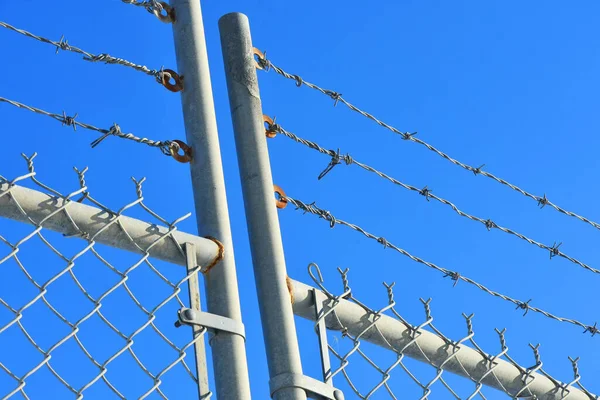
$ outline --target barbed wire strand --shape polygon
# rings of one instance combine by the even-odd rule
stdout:
[[[150,69],[143,65],[136,64],[121,58],[114,57],[105,53],[95,55],[79,48],[71,45],[62,37],[58,42],[44,37],[39,36],[27,31],[15,27],[5,22],[0,21],[0,26],[25,36],[56,47],[56,54],[61,50],[73,52],[82,55],[84,60],[92,62],[103,62],[107,64],[115,64],[128,67],[154,77],[158,83],[163,84],[163,78],[165,73],[162,68],[160,70]]]
[[[403,132],[392,126],[380,120],[373,115],[361,109],[344,99],[340,93],[327,89],[321,87],[305,80],[298,75],[294,75],[287,72],[267,59],[265,54],[265,58],[258,58],[258,64],[266,71],[272,69],[286,78],[295,81],[298,87],[304,85],[332,98],[335,106],[339,101],[352,110],[375,122],[379,125],[395,133],[400,135],[403,139],[417,143],[424,146],[438,155],[456,165],[477,175],[482,175],[510,188],[537,202],[539,207],[549,206],[561,213],[575,218],[592,226],[600,230],[600,224],[578,214],[563,208],[551,202],[546,195],[540,196],[535,195],[503,179],[483,170],[484,164],[476,168],[451,157],[447,154],[426,142],[416,137],[417,132]]]
[[[574,319],[565,318],[559,317],[541,309],[530,305],[531,299],[525,302],[513,298],[498,292],[494,291],[479,283],[454,271],[424,260],[389,242],[383,237],[379,237],[367,231],[359,226],[334,217],[329,211],[320,208],[313,203],[307,204],[299,200],[286,196],[282,196],[282,200],[286,201],[292,204],[299,210],[319,216],[329,222],[332,228],[337,224],[346,226],[381,244],[386,248],[389,247],[414,261],[444,274],[444,277],[450,277],[454,282],[455,287],[458,281],[463,281],[475,286],[488,294],[512,303],[519,309],[525,310],[524,316],[530,311],[536,312],[556,321],[569,323],[584,328],[584,333],[588,332],[594,335],[600,332],[600,328],[597,328],[597,322],[593,325],[588,325]]]
[[[164,1],[150,0],[121,0],[123,3],[128,4],[146,9],[149,13],[154,14],[157,18],[163,22],[167,23],[174,22],[171,13],[171,8],[168,3]],[[162,13],[165,11],[166,15]]]
[[[457,206],[448,200],[433,194],[431,189],[426,186],[422,189],[402,182],[366,164],[361,163],[348,154],[341,154],[339,148],[337,151],[325,149],[315,142],[301,138],[295,134],[284,129],[278,124],[274,123],[267,128],[271,131],[276,131],[284,136],[332,158],[329,164],[323,172],[318,176],[320,180],[335,167],[343,162],[347,165],[354,164],[365,170],[373,173],[405,189],[419,194],[423,196],[428,200],[433,199],[451,208],[459,215],[468,219],[481,223],[490,231],[495,228],[503,232],[514,236],[530,244],[550,252],[550,258],[557,256],[564,258],[577,265],[593,273],[600,274],[600,270],[592,267],[585,263],[563,252],[559,248],[563,243],[555,243],[551,246],[546,245],[528,237],[514,230],[499,225],[490,219],[484,219],[460,210]]]
[[[104,135],[92,142],[92,147],[96,146],[109,136],[115,136],[124,139],[135,141],[135,142],[159,148],[164,154],[170,156],[172,148],[176,147],[178,151],[179,146],[175,143],[171,141],[158,141],[136,136],[130,133],[123,133],[116,122],[110,129],[102,129],[89,124],[83,123],[76,120],[77,114],[72,117],[65,114],[57,114],[48,112],[35,107],[29,106],[19,102],[0,97],[0,102],[4,102],[19,108],[50,117],[58,121],[67,126],[72,126],[74,130],[78,127],[98,132]]]
[[[146,9],[148,12],[152,13],[155,9],[161,11],[163,10],[162,6],[159,1],[155,0],[121,0],[123,3],[128,4]]]

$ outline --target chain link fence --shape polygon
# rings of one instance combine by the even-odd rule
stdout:
[[[13,179],[0,176],[0,294],[0,398],[145,398],[210,398],[204,347],[207,328],[175,328],[178,312],[184,308],[199,308],[198,276],[222,257],[218,242],[178,232],[177,225],[190,214],[170,222],[156,213],[146,204],[142,188],[144,180],[134,180],[135,200],[114,211],[91,195],[85,179],[87,169],[75,171],[80,187],[68,194],[58,192],[38,179],[33,157],[25,157],[28,173]],[[574,375],[558,380],[544,371],[538,346],[532,346],[532,367],[523,367],[509,355],[504,331],[497,330],[499,346],[495,353],[487,353],[475,342],[472,315],[465,315],[465,336],[457,340],[450,339],[435,327],[429,300],[422,300],[425,316],[423,323],[411,324],[397,311],[392,284],[385,284],[389,304],[380,309],[371,308],[352,295],[347,270],[340,270],[343,292],[336,295],[323,284],[318,266],[311,264],[308,269],[316,288],[292,281],[295,314],[314,321],[322,349],[323,382],[343,388],[347,399],[401,398],[405,393],[417,393],[423,399],[440,396],[459,399],[486,398],[503,393],[512,398],[564,399],[599,399],[583,385],[576,359],[570,359]],[[154,223],[128,217],[125,213],[145,216]],[[382,360],[380,350],[388,350],[392,357]],[[190,249],[196,254],[196,263],[188,261]],[[401,375],[401,384],[394,383]]]
[[[81,187],[70,193],[62,194],[40,181],[34,168],[34,156],[25,158],[29,172],[10,180],[0,175],[0,217],[0,249],[0,398],[122,398],[192,398],[198,395],[198,378],[195,363],[199,362],[201,396],[209,399],[204,356],[205,328],[175,328],[178,310],[190,307],[190,295],[194,295],[194,305],[199,305],[198,276],[203,266],[210,265],[219,255],[219,243],[178,232],[177,224],[190,215],[169,222],[146,205],[142,190],[144,180],[134,181],[135,200],[116,211],[111,210],[91,195],[85,181],[86,170],[75,170]],[[186,246],[193,246],[198,256],[196,265],[186,267]],[[124,212],[144,214],[152,223],[126,217]],[[193,349],[199,352],[196,360]],[[25,188],[23,183],[36,189]]]
[[[425,317],[422,323],[411,324],[397,311],[392,284],[384,283],[389,303],[380,309],[371,308],[353,295],[347,270],[338,269],[341,276],[343,292],[336,295],[325,286],[318,266],[313,263],[308,266],[310,275],[318,291],[297,281],[292,282],[295,301],[294,314],[316,322],[314,326],[319,338],[322,351],[323,380],[343,390],[346,398],[374,399],[387,398],[453,398],[457,399],[496,398],[503,393],[511,398],[546,399],[599,399],[583,385],[578,366],[578,359],[569,358],[573,374],[560,380],[549,375],[544,369],[538,345],[530,345],[532,353],[531,367],[523,367],[510,355],[504,330],[495,330],[498,337],[498,349],[488,354],[474,339],[473,315],[464,315],[465,335],[457,340],[447,337],[433,323],[431,300],[421,299]]]

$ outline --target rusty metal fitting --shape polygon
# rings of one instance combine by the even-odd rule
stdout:
[[[154,8],[152,12],[161,22],[168,23],[173,23],[176,21],[174,8],[170,6],[167,2],[161,0],[160,4],[162,8],[161,10]],[[162,14],[164,10],[165,14]]]
[[[290,280],[289,276],[286,276],[286,283],[288,291],[290,296],[290,299],[292,306],[295,302],[295,300],[293,286],[291,279]]]
[[[274,120],[268,116],[263,114],[263,120],[268,126],[265,131],[266,137],[269,138],[275,138],[277,133],[277,132],[274,127]]]
[[[253,54],[259,58],[259,60],[265,60],[265,57],[263,52],[258,49],[254,47],[253,48]],[[254,59],[255,67],[260,70],[264,70],[264,68],[260,63],[260,62],[255,59],[257,58]]]
[[[205,236],[205,238],[210,240],[217,244],[218,248],[218,252],[217,254],[211,263],[205,267],[202,268],[202,274],[206,274],[224,258],[224,253],[225,251],[224,246],[220,241],[215,238],[211,236]]]
[[[160,83],[167,89],[172,92],[179,92],[183,90],[183,77],[174,71],[170,69],[163,69],[161,78]],[[175,82],[171,84],[171,78]]]
[[[187,144],[182,141],[178,140],[172,140],[173,145],[169,149],[172,157],[179,162],[184,163],[189,163],[192,159],[192,149]],[[179,150],[183,151],[183,154],[179,154]]]
[[[274,185],[274,191],[278,196],[279,194],[279,198],[276,199],[276,205],[278,209],[282,209],[286,207],[288,203],[285,192],[277,185]]]

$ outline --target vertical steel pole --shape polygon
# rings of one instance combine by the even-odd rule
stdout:
[[[225,256],[222,262],[213,268],[205,278],[208,312],[240,321],[241,316],[234,256],[216,121],[202,16],[199,0],[171,0],[171,5],[174,9],[176,20],[173,24],[173,29],[178,71],[184,78],[184,89],[181,94],[187,143],[192,149],[193,159],[190,164],[198,229],[201,236],[210,235],[222,242],[225,247]],[[240,336],[224,332],[218,332],[211,340],[211,344],[217,396],[221,399],[250,399],[250,390],[244,339]]]
[[[219,22],[223,55],[238,158],[256,283],[269,369],[271,379],[282,374],[302,374],[302,369],[290,296],[286,284],[286,267],[274,195],[273,184],[264,127],[248,19],[244,14],[232,13],[222,17]],[[307,398],[304,390],[296,387],[288,387],[275,392],[272,397],[278,400],[302,400]]]

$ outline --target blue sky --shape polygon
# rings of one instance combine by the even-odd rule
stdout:
[[[594,2],[456,2],[305,2],[300,5],[266,0],[204,2],[203,9],[244,316],[247,332],[253,397],[268,398],[267,376],[217,25],[218,17],[235,10],[249,15],[254,43],[276,64],[313,82],[342,93],[346,99],[403,131],[419,131],[417,136],[464,162],[484,169],[595,221],[600,221],[596,200],[598,110],[599,69],[597,16],[600,6]],[[315,179],[328,163],[328,158],[279,136],[269,141],[274,180],[291,196],[330,210],[336,217],[353,222],[420,257],[470,277],[491,288],[559,315],[592,324],[599,319],[596,289],[600,277],[496,230],[491,232],[442,205],[405,190],[353,166],[338,165],[323,181]],[[397,309],[413,324],[424,321],[419,299],[431,297],[436,326],[454,340],[467,334],[461,313],[474,313],[476,339],[487,352],[500,351],[494,328],[506,327],[510,354],[526,367],[535,363],[527,343],[540,343],[544,370],[563,381],[570,381],[572,372],[567,356],[581,356],[580,371],[589,390],[599,393],[599,336],[584,335],[580,328],[521,311],[462,282],[454,288],[450,280],[343,227],[330,228],[326,222],[289,208],[279,213],[289,276],[309,283],[306,267],[310,261],[320,264],[328,287],[342,290],[335,267],[350,268],[350,282],[357,298],[377,309],[387,303],[382,281],[396,281]],[[596,241],[600,233],[592,227],[548,208],[539,209],[535,202],[485,178],[460,169],[418,145],[406,141],[314,91],[297,86],[272,72],[258,74],[264,111],[289,131],[352,156],[409,184],[430,189],[467,212],[509,227],[545,244],[563,242],[561,250],[595,267],[600,267]],[[106,128],[116,121],[124,131],[159,140],[185,138],[179,99],[143,74],[118,66],[87,63],[71,52],[55,55],[52,47],[1,29],[0,34],[5,75],[0,86],[0,95],[54,112],[78,113],[78,120]],[[81,128],[75,132],[50,119],[0,104],[5,141],[0,148],[0,174],[10,178],[27,171],[19,153],[39,152],[36,167],[44,181],[65,193],[77,189],[77,178],[70,168],[89,166],[88,181],[94,195],[116,209],[136,197],[129,176],[149,178],[144,190],[149,205],[171,220],[193,210],[188,168],[160,154],[158,150],[110,137],[93,150],[88,144],[98,136]],[[94,53],[107,53],[155,68],[175,68],[171,28],[142,10],[117,1],[52,3],[23,0],[0,3],[0,20],[57,41],[63,34],[69,43]],[[317,347],[310,322],[297,321],[306,372],[318,377]],[[400,370],[391,379],[395,388],[412,398],[421,392]],[[348,368],[361,390],[377,381],[356,363]],[[28,231],[0,220],[0,235],[15,236]],[[42,383],[54,382],[44,390],[64,390],[49,374],[30,393],[39,397]],[[19,296],[20,288],[4,283],[0,297]],[[15,349],[0,337],[1,354],[16,357]],[[473,385],[449,378],[465,397]],[[75,360],[74,352],[61,352],[65,371]],[[32,250],[32,268],[41,270],[42,255]],[[108,372],[118,379],[128,368],[125,363]],[[181,224],[181,230],[195,232],[193,217]],[[12,382],[0,373],[0,396]],[[368,348],[383,363],[391,358],[375,349]],[[433,371],[414,366],[421,376],[432,377]],[[442,399],[448,394],[438,383],[433,389]],[[55,298],[69,306],[66,291]],[[81,273],[94,285],[94,277],[83,268]],[[87,397],[102,398],[100,388]],[[335,384],[347,390],[341,375]],[[80,370],[72,378],[85,381]],[[488,398],[501,398],[488,389]],[[374,398],[388,398],[382,391]]]

